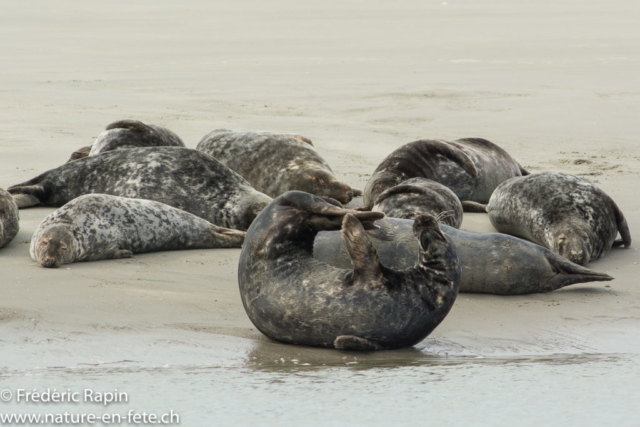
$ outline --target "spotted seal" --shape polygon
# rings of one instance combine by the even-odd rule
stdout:
[[[195,148],[211,155],[244,177],[258,190],[272,197],[276,197],[290,190],[298,190],[325,197],[330,197],[342,203],[349,203],[354,196],[360,196],[362,192],[349,186],[348,184],[338,181],[329,165],[314,148],[311,140],[300,135],[263,132],[235,132],[225,129],[219,129],[206,134]]]
[[[0,248],[1,248],[9,244],[17,234],[19,230],[19,214],[18,207],[12,196],[4,189],[0,188]]]
[[[484,206],[477,205],[487,203],[495,187],[502,182],[515,176],[526,175],[530,173],[523,168],[503,149],[490,141],[479,138],[467,138],[454,141],[432,140],[419,140],[401,146],[384,159],[376,169],[366,185],[363,196],[365,205],[370,204],[385,190],[411,178],[420,177],[435,181],[451,189],[461,201],[465,211],[484,211]]]
[[[41,204],[58,207],[84,194],[100,193],[132,198],[155,200],[186,211],[222,227],[246,230],[258,213],[271,201],[270,197],[253,189],[246,180],[207,154],[192,149],[176,147],[149,147],[110,151],[64,164],[23,183],[11,187],[7,190],[14,196],[20,208]]]
[[[452,212],[448,215],[442,221],[448,225],[457,228],[462,224],[463,212],[462,204],[456,195],[448,188],[434,181],[423,178],[411,178],[396,186],[387,189],[380,194],[373,203],[372,211],[384,212],[387,217],[413,219],[422,214],[428,214],[435,216],[442,212]]]
[[[552,250],[573,262],[582,265],[606,255],[613,245],[629,247],[631,243],[631,236],[627,222],[622,212],[613,200],[601,189],[586,179],[560,172],[538,172],[525,177],[508,180],[497,187],[487,206],[487,211],[492,224],[498,231],[522,237]],[[622,239],[615,241],[619,231]]]
[[[31,240],[30,251],[31,257],[45,267],[56,268],[63,264],[84,261],[127,258],[136,253],[188,249],[233,248],[241,248],[246,232],[216,226],[203,219],[189,213],[162,203],[149,200],[126,198],[103,194],[91,194],[78,197],[55,211],[44,219],[37,228]]]
[[[402,270],[389,269],[380,263],[376,250],[368,239],[365,229],[373,227],[371,222],[385,215],[378,212],[366,212],[344,209],[331,200],[302,192],[292,191],[277,198],[263,210],[250,227],[241,253],[238,272],[240,292],[245,309],[251,321],[264,334],[274,340],[285,343],[350,350],[371,350],[392,349],[414,345],[426,337],[444,318],[454,303],[459,285],[460,267],[454,244],[442,234],[435,219],[430,216],[419,216],[413,223],[413,230],[421,246],[415,253],[419,260],[413,267]],[[325,230],[339,230],[353,265],[347,269],[335,268],[313,258],[313,244],[316,233]]]
[[[146,124],[140,121],[127,119],[114,122],[106,126],[105,130],[97,138],[92,146],[83,147],[77,150],[73,153],[68,161],[73,161],[83,157],[96,155],[103,152],[121,149],[140,147],[168,146],[185,147],[184,143],[179,136],[170,130],[161,126],[150,124]]]
[[[483,293],[503,295],[516,295],[548,292],[573,284],[595,281],[603,281],[614,280],[611,276],[593,271],[570,262],[557,254],[543,247],[512,236],[496,233],[481,234],[461,231],[443,224],[439,227],[455,244],[460,258],[461,274],[459,291],[467,293]],[[375,222],[381,228],[368,232],[370,239],[379,254],[381,263],[386,267],[398,270],[408,268],[416,263],[419,244],[412,231],[413,221],[404,219],[387,218]],[[338,233],[333,231],[323,231],[318,234],[314,243],[314,256],[317,260],[339,268],[347,268],[350,264],[349,255]]]

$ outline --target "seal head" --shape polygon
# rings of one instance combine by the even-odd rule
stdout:
[[[43,266],[49,268],[57,268],[61,265],[70,263],[74,260],[78,246],[77,240],[67,225],[59,224],[53,225],[43,230],[38,238],[33,240],[31,244],[30,252],[33,259],[38,261]]]

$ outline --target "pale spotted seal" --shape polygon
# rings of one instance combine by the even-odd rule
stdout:
[[[453,304],[458,291],[460,268],[454,244],[442,234],[435,219],[430,216],[419,216],[413,223],[413,230],[421,246],[416,251],[418,261],[410,268],[399,271],[382,266],[365,230],[385,214],[344,209],[330,200],[306,193],[291,191],[274,200],[256,219],[249,229],[241,254],[238,271],[241,298],[249,318],[260,331],[273,340],[285,343],[350,350],[371,350],[392,349],[414,345],[426,337],[444,318]],[[353,265],[347,269],[334,268],[313,258],[313,244],[316,234],[323,230],[339,230]]]
[[[479,138],[466,138],[453,141],[431,140],[419,140],[404,145],[392,152],[376,169],[366,185],[363,195],[365,206],[374,201],[381,192],[411,178],[420,177],[435,181],[451,189],[461,201],[465,211],[484,211],[484,207],[477,205],[487,203],[496,186],[509,178],[529,174],[506,151],[490,141]]]
[[[271,198],[253,189],[246,180],[207,154],[192,149],[175,147],[150,147],[111,151],[70,162],[42,174],[28,181],[9,188],[20,208],[36,205],[60,206],[83,194],[102,193],[125,197],[155,200],[186,211],[222,227],[246,230],[260,210],[270,202]]]
[[[18,207],[12,196],[4,189],[0,188],[0,248],[1,248],[9,244],[17,234],[19,230],[19,214]]]
[[[441,230],[455,243],[460,260],[461,274],[459,291],[467,293],[483,293],[503,295],[514,295],[549,292],[573,284],[595,281],[606,281],[614,279],[603,273],[598,273],[573,263],[543,247],[512,236],[496,233],[480,234],[461,231],[445,225],[440,225]],[[400,270],[411,267],[417,262],[418,241],[413,234],[413,221],[404,219],[387,218],[375,222],[381,228],[368,232],[369,237],[376,249],[383,265],[389,268]],[[349,255],[338,233],[333,231],[319,232],[314,243],[314,257],[318,260],[339,268],[347,268],[350,264]]]
[[[239,248],[244,240],[245,232],[216,226],[197,216],[165,204],[149,200],[126,198],[102,194],[91,194],[76,198],[46,217],[37,228],[31,240],[30,253],[32,258],[43,266],[55,268],[72,262],[127,258],[137,253],[186,249]]]
[[[329,165],[314,148],[310,140],[299,135],[289,134],[277,134],[266,132],[235,132],[225,129],[218,129],[209,133],[199,142],[196,149],[211,155],[244,177],[258,190],[272,197],[276,197],[289,190],[298,190],[325,197],[330,197],[342,203],[349,203],[353,197],[363,194],[360,190],[351,188],[348,184],[338,181]]]
[[[73,161],[88,156],[96,155],[102,152],[110,151],[119,149],[161,146],[168,146],[185,147],[184,143],[179,136],[170,130],[161,126],[150,124],[146,124],[137,120],[120,120],[107,125],[105,129],[97,138],[92,146],[83,147],[77,150],[73,153],[68,161]]]
[[[611,248],[619,231],[622,238],[614,244],[630,247],[631,239],[628,225],[622,212],[611,198],[602,189],[585,179],[561,172],[540,172],[524,177],[508,180],[497,187],[487,206],[487,211],[492,224],[498,231],[519,236],[546,247],[575,263],[583,265],[604,256]]]
[[[451,214],[443,218],[443,222],[458,229],[462,223],[463,211],[462,204],[456,195],[448,188],[434,181],[423,178],[412,178],[396,186],[387,189],[378,196],[373,204],[372,211],[384,212],[387,217],[410,219],[415,219],[418,215],[425,214],[436,216],[442,212],[451,212]]]

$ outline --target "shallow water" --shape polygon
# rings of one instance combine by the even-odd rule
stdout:
[[[90,402],[62,403],[0,403],[2,413],[72,412],[77,413],[117,413],[125,416],[128,411],[164,414],[172,410],[179,415],[182,426],[280,426],[353,425],[357,426],[422,425],[524,426],[549,425],[637,426],[640,420],[639,355],[611,354],[487,357],[434,356],[418,349],[375,353],[367,355],[258,343],[241,358],[222,359],[209,366],[193,366],[127,367],[127,363],[75,368],[45,368],[3,372],[0,388],[15,391],[19,388],[42,391],[55,388],[59,391],[91,389],[100,392],[126,391],[129,401],[104,405]]]

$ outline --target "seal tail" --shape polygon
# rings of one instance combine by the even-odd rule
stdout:
[[[334,348],[347,351],[373,351],[384,350],[384,347],[374,342],[367,339],[351,335],[343,335],[336,337],[334,343]]]
[[[604,273],[597,272],[573,263],[551,251],[545,252],[546,257],[552,268],[558,273],[546,283],[544,291],[553,291],[573,284],[598,281],[610,281],[615,279]]]
[[[471,201],[462,201],[463,212],[488,213],[487,212],[487,208],[486,210],[487,205]]]
[[[629,229],[628,224],[622,212],[616,204],[612,201],[614,208],[618,232],[620,233],[621,239],[614,242],[614,246],[620,246],[624,245],[626,249],[631,246],[631,237]]]
[[[423,158],[428,158],[429,155],[438,154],[447,158],[457,164],[468,173],[474,176],[479,175],[475,165],[469,156],[457,147],[451,145],[445,141],[435,140],[419,140],[415,142],[418,151],[418,155]]]

